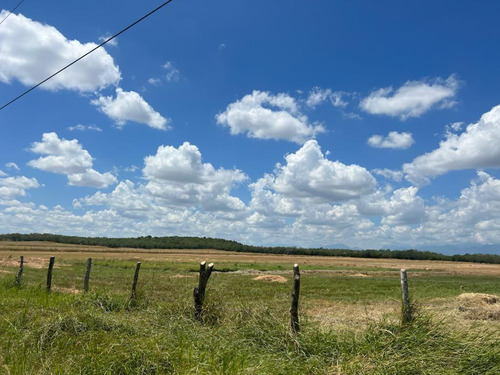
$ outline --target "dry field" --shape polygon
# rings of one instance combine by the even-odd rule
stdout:
[[[407,271],[416,270],[411,275],[416,276],[421,274],[493,276],[500,277],[500,265],[458,262],[409,260],[387,259],[373,259],[340,257],[306,256],[242,253],[224,251],[209,249],[196,250],[174,249],[146,249],[124,248],[114,249],[98,246],[71,245],[45,242],[20,242],[0,241],[0,264],[18,264],[18,259],[12,259],[21,255],[25,256],[27,267],[44,267],[48,262],[48,257],[54,255],[61,259],[68,260],[86,259],[90,257],[97,260],[110,259],[130,260],[139,259],[144,262],[191,262],[196,263],[206,260],[216,263],[269,264],[292,264],[297,263],[302,266],[311,266],[315,272],[328,272],[363,277],[373,274],[382,274],[391,270],[396,271],[404,267]],[[363,272],[355,271],[363,268]]]

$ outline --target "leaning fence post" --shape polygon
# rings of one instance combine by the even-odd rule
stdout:
[[[201,317],[203,308],[203,304],[205,296],[205,291],[208,280],[212,272],[214,266],[213,262],[208,265],[208,269],[206,269],[206,262],[204,261],[200,263],[199,278],[199,285],[194,288],[194,292],[195,316],[196,319],[201,320]]]
[[[401,276],[402,298],[402,325],[406,325],[411,323],[412,318],[412,314],[410,301],[408,289],[408,285],[407,274],[405,269],[401,269]]]
[[[48,270],[47,277],[47,291],[51,291],[52,278],[52,274],[55,258],[55,256],[51,256],[50,258]]]
[[[293,285],[292,302],[290,311],[291,317],[291,328],[293,333],[296,334],[300,331],[299,320],[298,309],[298,305],[300,289],[300,278],[299,265],[295,263],[293,267],[294,276],[293,281]]]
[[[141,267],[141,262],[137,262],[134,277],[132,288],[131,299],[135,299],[136,297],[136,289],[139,275],[140,265]]]
[[[84,290],[86,293],[89,289],[90,271],[91,271],[92,263],[92,258],[88,258],[87,263],[86,271],[84,281]]]
[[[20,265],[16,278],[16,284],[17,286],[21,286],[21,279],[23,271],[24,257],[25,256],[20,256]]]

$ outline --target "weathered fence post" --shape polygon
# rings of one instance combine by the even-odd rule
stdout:
[[[21,279],[23,271],[24,257],[25,256],[20,256],[20,265],[16,278],[16,284],[17,286],[21,286]]]
[[[199,278],[199,285],[194,288],[194,292],[195,316],[196,319],[201,320],[202,316],[203,304],[205,296],[205,291],[208,280],[212,272],[214,266],[213,262],[208,265],[208,269],[206,269],[206,262],[204,261],[200,263]]]
[[[131,299],[135,299],[136,297],[136,289],[139,275],[140,265],[141,267],[141,262],[137,262],[134,277],[132,288]]]
[[[298,307],[300,288],[300,278],[299,265],[295,263],[293,267],[294,276],[293,281],[293,285],[292,302],[290,311],[291,317],[291,327],[293,334],[297,334],[300,330],[299,322]]]
[[[50,258],[48,270],[47,277],[47,291],[51,291],[52,278],[52,274],[55,258],[55,256],[51,256]]]
[[[92,262],[92,258],[88,258],[87,263],[86,271],[84,281],[84,291],[87,292],[88,292],[89,288],[90,272],[91,272]]]
[[[406,325],[411,323],[412,318],[412,314],[410,300],[409,296],[408,285],[407,274],[405,269],[401,269],[401,276],[402,298],[402,325]]]

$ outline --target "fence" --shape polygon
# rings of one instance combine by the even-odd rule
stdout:
[[[214,268],[214,264],[210,263],[207,268],[205,260],[200,263],[198,285],[193,289],[194,305],[194,316],[196,320],[203,321],[203,306],[205,298],[207,284]],[[290,324],[292,333],[296,335],[300,332],[299,315],[300,276],[299,265],[294,263],[293,268],[293,287],[290,312]],[[401,269],[400,275],[402,292],[401,315],[401,325],[406,326],[412,322],[412,306],[410,302],[407,273],[405,269]],[[137,286],[140,272],[141,262],[137,262],[133,279],[130,299],[133,300],[137,298]],[[55,261],[55,257],[51,255],[47,272],[47,282],[46,287],[48,292],[51,292],[53,270]],[[92,258],[88,258],[84,280],[84,291],[89,292],[90,275],[92,264]],[[20,255],[20,266],[15,280],[15,284],[20,287],[22,283],[22,277],[24,269],[24,257]]]

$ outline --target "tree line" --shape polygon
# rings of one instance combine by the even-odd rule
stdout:
[[[374,249],[360,250],[321,248],[306,248],[283,246],[275,246],[271,247],[246,245],[235,241],[217,238],[197,237],[165,236],[166,237],[145,236],[129,238],[90,237],[70,236],[54,234],[40,233],[23,234],[19,233],[0,234],[0,241],[44,241],[67,244],[103,246],[113,248],[120,248],[124,247],[146,249],[213,249],[240,252],[298,255],[352,257],[363,258],[381,258],[415,260],[431,260],[454,261],[500,264],[500,255],[482,254],[445,255],[441,253],[411,249],[406,250]]]

